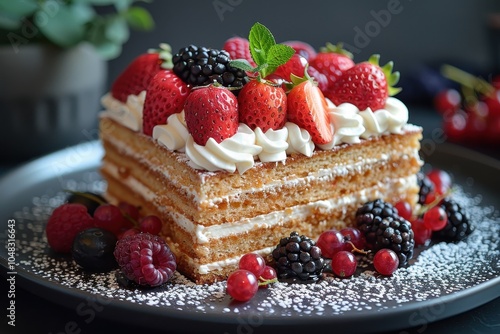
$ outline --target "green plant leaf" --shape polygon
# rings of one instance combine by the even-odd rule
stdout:
[[[275,44],[268,50],[266,60],[270,67],[274,67],[276,68],[281,65],[285,64],[293,55],[296,51],[291,47],[286,45],[280,44]]]
[[[115,58],[120,55],[120,54],[122,50],[122,45],[120,44],[114,43],[110,41],[104,41],[98,44],[94,44],[94,46],[96,50],[103,58],[107,60]]]
[[[249,34],[249,45],[251,54],[253,59],[257,65],[262,65],[266,63],[267,55],[268,50],[274,45],[276,44],[274,37],[267,27],[257,22],[252,27]]]
[[[255,68],[245,59],[236,59],[238,60],[233,60],[229,62],[230,67],[231,66],[242,70],[251,72],[255,70]]]
[[[20,28],[22,24],[22,17],[16,16],[12,14],[0,12],[0,28],[2,28],[9,31],[16,30]]]
[[[153,29],[154,25],[154,21],[152,17],[148,11],[143,8],[139,7],[130,7],[126,12],[125,16],[127,21],[130,25],[134,29],[147,31]]]
[[[122,44],[128,40],[130,34],[128,26],[126,21],[124,17],[120,16],[113,16],[105,21],[105,35],[106,39],[116,43]]]
[[[38,0],[0,0],[0,13],[4,14],[7,13],[20,18],[26,16],[31,16],[38,8]]]
[[[35,23],[39,28],[43,35],[56,44],[62,47],[70,47],[75,45],[81,41],[85,35],[86,31],[86,24],[96,15],[92,7],[77,3],[63,7],[53,0],[44,3],[45,6],[53,5],[57,10],[53,11],[51,17],[43,8],[35,13],[34,19]]]

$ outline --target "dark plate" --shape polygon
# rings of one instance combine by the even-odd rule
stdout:
[[[450,145],[439,145],[424,159],[433,166],[450,171],[460,188],[458,198],[468,205],[474,218],[479,221],[478,228],[468,241],[454,245],[440,244],[418,250],[418,259],[431,259],[432,265],[419,261],[390,278],[375,277],[369,270],[366,276],[358,276],[349,280],[332,279],[317,285],[288,285],[284,283],[267,290],[262,290],[248,303],[233,303],[224,293],[224,283],[202,288],[183,284],[183,277],[176,277],[176,283],[152,290],[132,291],[121,288],[116,284],[113,274],[84,275],[66,258],[53,257],[43,239],[43,225],[50,210],[62,200],[61,190],[65,188],[100,191],[105,187],[97,172],[103,150],[97,141],[69,148],[32,162],[10,173],[0,180],[1,230],[6,232],[8,219],[16,219],[16,282],[33,293],[68,307],[81,304],[84,313],[86,303],[93,302],[99,305],[99,315],[111,319],[159,329],[166,328],[181,331],[240,332],[279,332],[317,329],[326,325],[336,330],[363,331],[386,331],[418,326],[452,316],[472,309],[500,296],[499,237],[498,198],[500,163],[482,155]],[[7,248],[1,248],[0,255],[3,275],[9,275]],[[5,242],[9,236],[0,233],[0,241]]]

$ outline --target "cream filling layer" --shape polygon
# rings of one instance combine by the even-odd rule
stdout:
[[[408,147],[400,151],[387,154],[381,154],[380,156],[370,159],[359,157],[359,160],[350,164],[336,165],[326,169],[318,169],[310,173],[305,177],[288,180],[281,180],[271,181],[257,188],[250,188],[243,193],[263,192],[279,188],[286,188],[308,183],[315,180],[327,180],[332,179],[337,176],[344,176],[354,172],[358,173],[371,167],[374,163],[381,162],[385,162],[395,159],[414,159],[421,161],[418,150]],[[191,197],[196,205],[205,204],[216,207],[219,203],[228,202],[233,198],[241,196],[242,190],[236,190],[223,197],[210,197],[205,194],[200,194],[189,187],[185,186],[171,175],[166,167],[147,159],[147,163],[151,169],[162,174],[184,193]],[[121,151],[136,160],[144,160],[144,157],[133,150],[124,143],[119,140],[110,137],[106,139]]]

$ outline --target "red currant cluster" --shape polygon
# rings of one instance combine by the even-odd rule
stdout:
[[[433,232],[437,232],[442,230],[447,226],[448,220],[448,215],[444,207],[440,205],[445,197],[451,192],[452,182],[450,175],[446,171],[438,169],[432,169],[423,176],[430,182],[430,186],[421,197],[422,201],[422,206],[418,211],[414,212],[410,204],[405,201],[401,201],[395,204],[395,208],[397,209],[400,216],[411,222],[412,228],[414,235],[415,245],[425,245],[430,241]]]
[[[162,225],[161,219],[153,215],[141,217],[138,208],[126,202],[122,202],[117,205],[107,203],[102,196],[88,192],[74,192],[68,197],[67,202],[54,210],[49,218],[46,228],[47,241],[52,250],[58,253],[70,253],[74,259],[84,270],[102,272],[108,271],[117,266],[113,253],[117,241],[140,232],[156,235],[160,233]]]
[[[228,277],[226,291],[234,300],[241,301],[248,301],[255,295],[259,288],[267,288],[269,284],[277,282],[277,273],[273,267],[266,265],[265,259],[261,255],[254,253],[248,253],[241,257],[239,261],[239,269],[235,271]]]
[[[356,228],[351,227],[347,227],[338,231],[333,229],[323,232],[318,239],[317,244],[321,249],[323,256],[327,258],[331,258],[331,268],[333,273],[340,278],[349,278],[355,273],[358,266],[358,260],[354,253],[362,254],[366,255],[368,252],[363,250],[367,245],[364,237],[360,231]],[[373,259],[373,263],[376,270],[383,275],[390,275],[399,267],[399,260],[397,254],[390,249],[383,248],[376,253]]]
[[[437,94],[434,99],[434,105],[437,111],[441,113],[443,117],[443,129],[449,140],[456,142],[472,144],[492,144],[500,142],[500,76],[494,77],[491,83],[451,66],[447,65],[443,67],[443,75],[448,78],[461,84],[461,91],[451,88],[442,91]]]

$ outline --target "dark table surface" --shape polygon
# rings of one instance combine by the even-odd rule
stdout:
[[[15,333],[50,333],[54,334],[67,333],[146,333],[153,334],[158,332],[123,324],[97,316],[88,323],[83,323],[76,327],[67,326],[79,319],[76,311],[77,303],[73,308],[56,304],[49,300],[40,297],[26,290],[21,286],[16,286],[16,327],[8,326],[8,320],[4,315],[0,325],[0,333],[10,334]],[[393,333],[457,333],[461,334],[478,333],[500,333],[500,298],[496,298],[488,303],[464,313],[435,322],[423,324],[417,327],[400,330]],[[411,122],[424,127],[424,138],[435,142],[436,131],[440,129],[440,120],[438,115],[428,108],[416,107],[411,109]],[[3,277],[0,281],[1,308],[6,315],[7,300],[6,296],[9,286]],[[500,160],[500,151],[496,148],[475,148],[476,150],[489,156]],[[0,162],[0,176],[17,167],[20,163]],[[165,324],[165,333],[169,333],[167,324]],[[334,332],[335,328],[329,328],[327,332]],[[211,333],[210,328],[204,332]],[[252,333],[258,333],[258,331],[251,330]]]

